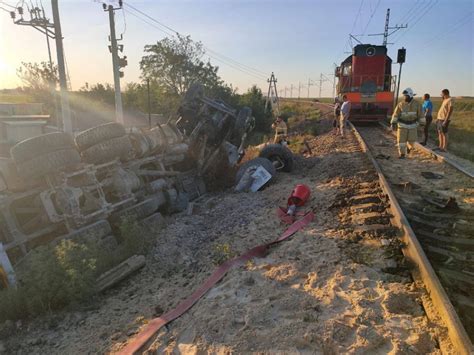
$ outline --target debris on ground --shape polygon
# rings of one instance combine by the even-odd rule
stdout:
[[[331,134],[331,122],[327,120],[317,127],[323,133],[308,142],[314,155],[305,159],[295,156],[295,168],[290,174],[277,174],[272,184],[257,193],[243,194],[216,192],[203,197],[190,216],[186,211],[166,217],[168,224],[159,230],[159,235],[144,267],[117,287],[109,289],[84,311],[67,311],[29,321],[3,341],[8,353],[106,353],[118,351],[152,319],[172,309],[201,285],[214,269],[216,260],[222,262],[255,246],[273,240],[284,229],[275,214],[276,207],[287,205],[288,186],[294,186],[295,181],[311,188],[312,196],[307,206],[315,212],[315,220],[304,230],[299,232],[283,244],[273,247],[265,258],[251,261],[231,271],[188,312],[159,332],[150,349],[156,352],[203,352],[208,353],[229,352],[386,353],[390,352],[440,354],[439,346],[447,343],[447,330],[439,324],[428,320],[420,303],[428,298],[423,288],[413,283],[397,242],[396,231],[387,219],[385,211],[387,206],[378,186],[377,175],[351,133],[343,141]],[[368,225],[357,226],[359,219]],[[377,211],[381,214],[366,215]]]

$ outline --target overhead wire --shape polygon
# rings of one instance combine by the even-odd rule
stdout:
[[[123,25],[124,27],[121,34],[122,34],[122,37],[126,32],[127,28],[127,24],[126,20],[125,11],[122,6]]]
[[[414,19],[422,10],[425,6],[429,6],[431,0],[427,3],[424,1],[419,1],[415,2],[415,3],[404,16],[397,21],[397,23],[407,23]]]
[[[362,33],[362,36],[364,36],[368,28],[368,27],[372,20],[381,2],[381,0],[378,0],[378,1],[375,7],[371,13],[371,14],[367,23]]]
[[[261,80],[266,80],[266,77],[262,76],[257,76],[257,75],[250,72],[245,71],[245,69],[243,69],[231,63],[225,62],[225,61],[214,56],[209,54],[205,54],[208,56],[231,67],[242,72],[246,74],[254,77]],[[172,37],[174,34],[167,31],[162,28],[157,26],[150,22],[131,12],[127,10],[126,10],[128,13],[136,17],[151,26]]]
[[[359,17],[361,13],[362,8],[364,3],[364,0],[361,0],[361,1],[358,12],[354,20],[353,27],[352,25],[351,33],[353,32],[355,28]]]
[[[422,12],[411,26],[394,40],[394,44],[400,41],[401,37],[402,38],[420,22],[428,13],[438,2],[440,0],[436,0],[426,7],[424,12]]]
[[[459,20],[451,27],[447,29],[445,29],[437,35],[426,41],[424,45],[419,48],[421,49],[428,48],[438,40],[452,33],[461,28],[465,25],[472,21],[472,16],[474,12],[474,11],[472,11],[463,17]]]
[[[11,5],[10,4],[5,2],[6,1],[0,1],[1,6],[2,5],[5,5],[10,7],[14,9],[16,9],[15,6]]]
[[[237,64],[238,65],[243,67],[250,71],[252,71],[258,74],[267,75],[267,73],[249,66],[234,60],[222,54],[215,51],[204,45],[203,44],[203,48],[207,50],[211,51],[216,55],[217,55]],[[152,17],[144,12],[131,5],[127,3],[124,3],[124,4],[142,15],[156,23],[166,29],[176,34],[176,35],[180,35],[180,33],[176,30]]]
[[[208,47],[203,45],[203,48],[207,51],[206,55],[243,73],[254,77],[261,80],[267,80],[266,74],[262,71],[253,68],[246,65],[221,54],[213,50]],[[129,4],[125,3],[123,4],[132,9],[144,17],[142,17],[128,10],[124,10],[151,26],[170,36],[180,36],[179,32],[157,20],[140,10]],[[149,19],[154,22],[152,23],[146,19]],[[160,25],[158,26],[153,23]]]
[[[399,23],[403,23],[407,17],[408,16],[412,14],[412,12],[416,6],[417,7],[420,3],[421,2],[422,4],[422,1],[418,0],[416,0],[413,5],[413,6],[408,9],[397,21]]]

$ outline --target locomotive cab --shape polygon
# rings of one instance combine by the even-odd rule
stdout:
[[[362,44],[354,47],[352,55],[346,58],[336,70],[335,74],[338,79],[337,91],[339,96],[346,95],[351,103],[350,121],[377,121],[383,119],[392,112],[394,97],[394,81],[391,74],[392,59],[387,55],[387,47],[368,44]]]

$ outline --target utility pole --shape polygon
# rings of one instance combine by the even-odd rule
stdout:
[[[64,59],[64,52],[62,38],[63,40],[61,29],[60,21],[58,4],[58,0],[52,0],[51,3],[53,16],[54,28],[58,66],[59,79],[60,85],[60,91],[61,105],[63,129],[64,132],[72,133],[73,131],[70,110],[68,92],[67,82]]]
[[[269,84],[266,102],[265,103],[265,112],[267,111],[267,107],[269,102],[271,106],[273,111],[275,111],[274,105],[275,107],[276,105],[276,114],[279,115],[279,102],[278,91],[276,86],[277,80],[275,77],[273,72],[272,71],[270,78],[266,80]]]
[[[121,95],[120,78],[125,74],[119,70],[127,65],[126,55],[121,59],[118,54],[118,50],[123,51],[123,45],[118,46],[115,30],[115,22],[114,18],[115,14],[115,10],[122,9],[122,1],[119,1],[119,7],[115,8],[111,5],[103,4],[103,10],[109,13],[110,35],[110,39],[111,45],[108,47],[112,55],[112,60],[114,80],[115,98],[115,105],[116,121],[122,124],[124,123],[123,114],[122,98]],[[123,38],[121,36],[120,40]]]
[[[301,82],[299,82],[298,91],[298,101],[300,99],[301,87],[301,85],[302,87]]]
[[[16,7],[10,6],[16,11],[10,11],[10,15],[15,25],[28,26],[32,27],[41,33],[45,35],[47,44],[49,63],[50,70],[52,74],[55,74],[53,64],[51,52],[50,39],[56,39],[56,35],[55,24],[51,22],[47,18],[43,7],[39,8],[38,6],[29,8],[28,3],[26,4],[29,14],[29,20],[25,20],[23,16],[25,14],[25,10],[23,6]],[[53,99],[55,108],[56,124],[58,128],[63,127],[67,127],[68,123],[61,122],[61,116],[66,117],[66,121],[68,121],[67,116],[61,115],[61,111],[59,109],[56,91],[56,83],[55,83]],[[17,20],[17,12],[20,18]],[[58,15],[58,24],[59,22],[59,13]],[[53,2],[53,10],[55,5]],[[66,112],[70,110],[66,108]],[[57,2],[56,7],[57,9]]]
[[[290,98],[294,97],[293,96],[293,84],[291,84],[290,89]]]
[[[390,36],[399,30],[407,28],[408,26],[407,24],[403,25],[398,25],[391,27],[389,26],[390,16],[390,8],[388,8],[386,14],[386,18],[385,22],[384,31],[383,33],[373,34],[368,34],[368,36],[383,36],[383,45],[386,46],[387,44],[391,44],[393,43],[388,43],[388,37]],[[389,30],[394,30],[392,31],[389,34]]]

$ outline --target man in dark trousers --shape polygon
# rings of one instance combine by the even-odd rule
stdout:
[[[430,96],[427,92],[423,97],[424,100],[422,106],[422,113],[425,117],[424,136],[423,141],[420,143],[425,146],[427,144],[429,131],[429,127],[433,119],[432,116],[433,105],[430,99]]]

